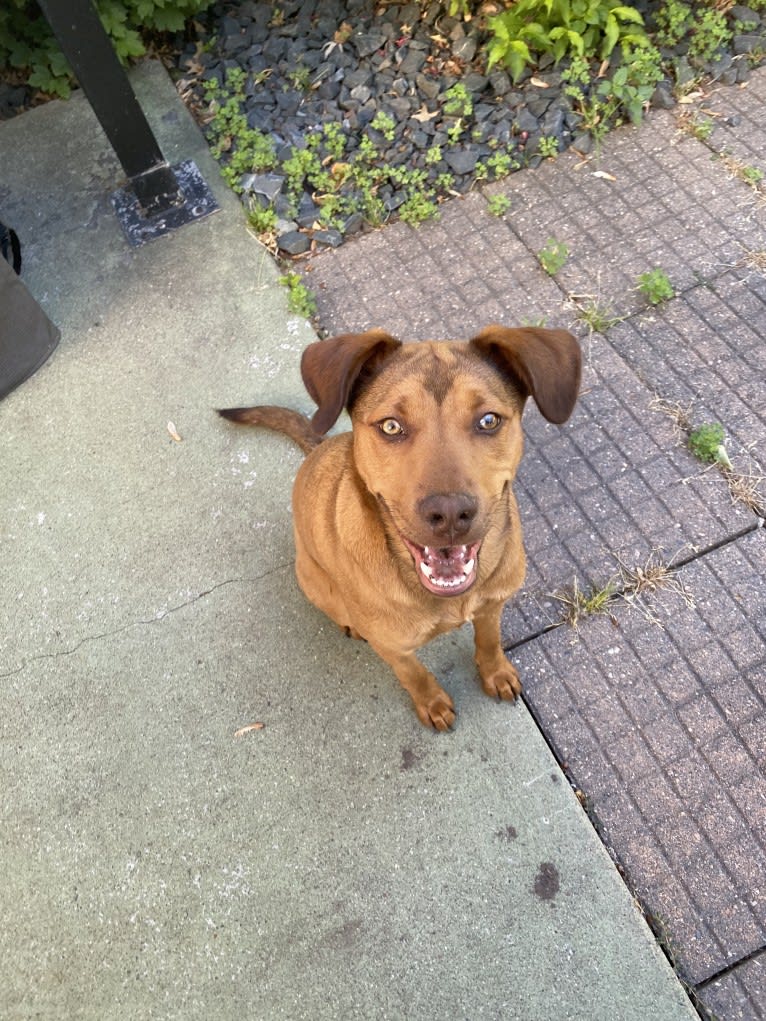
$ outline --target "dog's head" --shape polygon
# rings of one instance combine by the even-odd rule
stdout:
[[[521,415],[530,395],[546,419],[560,425],[571,415],[579,389],[581,365],[580,347],[572,335],[562,330],[489,326],[468,342],[438,342],[402,343],[381,330],[337,337],[310,345],[303,354],[302,369],[303,381],[318,407],[311,424],[320,435],[330,429],[345,406],[352,418],[355,467],[402,545],[409,552],[421,584],[434,595],[460,595],[468,590],[476,580],[481,546],[491,532],[507,528],[507,490],[512,484],[522,453]]]

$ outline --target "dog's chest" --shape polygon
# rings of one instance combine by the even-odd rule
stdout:
[[[466,596],[455,598],[446,597],[437,601],[429,620],[423,620],[424,643],[439,635],[456,629],[467,623],[472,621],[483,600],[474,595],[468,594]]]

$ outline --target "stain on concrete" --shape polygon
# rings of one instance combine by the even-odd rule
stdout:
[[[510,842],[516,839],[518,835],[518,833],[515,827],[510,824],[497,831],[495,835],[500,839]]]
[[[534,892],[541,900],[548,901],[553,901],[558,893],[560,888],[560,879],[558,871],[554,864],[549,862],[544,862],[540,864],[534,883]]]
[[[363,928],[364,924],[362,919],[352,919],[326,933],[322,939],[322,945],[338,950],[350,950],[355,948],[363,938]]]

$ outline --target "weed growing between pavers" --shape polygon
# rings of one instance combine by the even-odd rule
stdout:
[[[659,412],[672,420],[676,426],[680,433],[684,433],[688,434],[692,430],[691,417],[693,406],[690,402],[686,407],[677,402],[668,400],[656,394],[649,403],[649,409],[655,411]]]
[[[760,518],[766,518],[766,471],[753,456],[750,448],[745,451],[749,463],[744,467],[732,462],[724,444],[725,432],[720,423],[706,423],[695,429],[692,423],[693,405],[684,406],[656,395],[648,407],[669,417],[677,427],[680,441],[700,460],[708,464],[699,474],[703,475],[712,470],[717,470],[723,477],[728,487],[733,503],[742,505]]]
[[[591,295],[584,295],[570,294],[569,298],[575,305],[577,318],[586,324],[591,332],[605,334],[608,330],[627,317],[615,315],[613,311],[595,297]]]
[[[497,217],[503,217],[509,210],[511,206],[511,201],[507,196],[498,193],[490,196],[487,201],[487,209],[490,214]]]
[[[744,265],[751,267],[760,273],[766,275],[766,250],[747,252],[743,260]]]
[[[569,249],[565,242],[549,237],[537,256],[538,260],[543,269],[552,277],[561,270],[566,263],[569,257]]]
[[[692,430],[688,438],[688,446],[691,452],[700,460],[706,463],[719,463],[731,469],[731,463],[725,447],[725,433],[722,425],[717,422],[712,423],[705,423]]]
[[[564,623],[576,630],[584,619],[596,615],[608,612],[611,600],[616,591],[616,578],[609,579],[603,586],[592,585],[587,595],[581,588],[575,576],[571,588],[551,593],[552,597],[563,605],[563,613],[560,623]]]
[[[666,273],[658,267],[639,275],[637,282],[637,289],[651,305],[658,305],[665,301],[669,300],[675,296],[675,291]]]
[[[679,125],[684,132],[700,141],[705,142],[709,139],[714,129],[714,121],[709,116],[701,119],[695,114],[690,113],[679,117]]]
[[[746,163],[724,148],[718,151],[711,147],[712,159],[721,161],[731,176],[739,179],[748,185],[757,193],[762,195],[764,191],[764,171],[760,168]],[[695,112],[682,112],[678,119],[679,126],[682,131],[702,142],[707,143],[711,136],[715,127],[713,119],[709,117],[700,119]]]
[[[730,470],[722,466],[719,467],[727,483],[733,502],[744,506],[762,519],[766,519],[766,475],[751,455],[748,470]]]
[[[665,629],[663,624],[646,600],[646,596],[656,596],[659,592],[670,591],[681,597],[688,607],[694,608],[694,599],[677,576],[674,562],[682,551],[677,553],[667,561],[660,560],[660,550],[653,550],[643,565],[630,566],[617,557],[619,567],[620,593],[621,598],[630,605],[638,609],[649,622]]]
[[[693,599],[677,575],[678,568],[675,563],[683,550],[679,551],[668,559],[662,559],[660,550],[654,549],[643,564],[630,566],[616,553],[617,571],[602,585],[592,585],[588,593],[582,590],[576,576],[571,587],[551,594],[552,598],[562,604],[563,612],[559,624],[566,624],[576,631],[585,620],[598,615],[609,615],[619,601],[623,601],[633,608],[638,609],[647,621],[663,629],[664,625],[647,601],[648,596],[657,596],[660,592],[669,591],[681,597],[687,606],[694,607]]]
[[[764,178],[764,171],[757,167],[747,164],[724,149],[720,153],[716,154],[731,175],[741,180],[752,188],[757,193],[763,196],[764,192],[763,182]]]

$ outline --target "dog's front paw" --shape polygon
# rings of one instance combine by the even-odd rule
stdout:
[[[508,701],[512,701],[521,694],[522,688],[518,673],[511,663],[506,661],[501,667],[482,677],[482,683],[483,689],[487,695]]]
[[[455,721],[456,716],[452,700],[446,692],[440,689],[438,693],[428,699],[420,700],[413,700],[418,717],[424,725],[443,732],[449,730]]]

